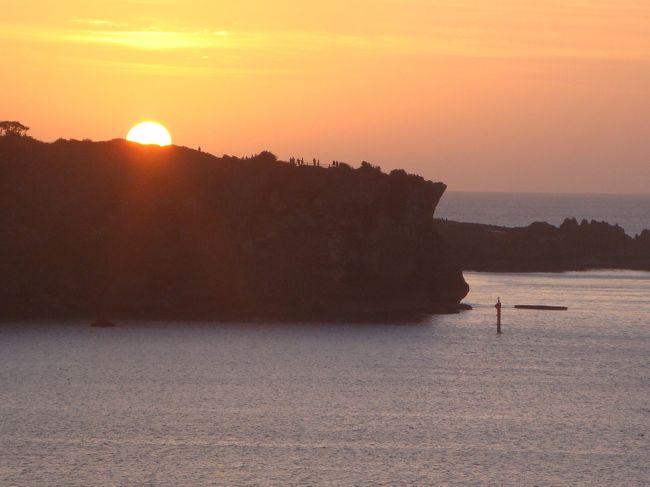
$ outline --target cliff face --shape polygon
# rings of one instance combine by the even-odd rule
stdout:
[[[578,223],[575,219],[567,219],[558,227],[542,222],[537,222],[525,227],[511,228],[471,223],[464,223],[442,220],[437,221],[438,230],[449,243],[453,259],[464,270],[503,272],[551,272],[575,270],[614,268],[637,270],[650,270],[650,231],[646,230],[634,238],[628,236],[620,226],[596,221]]]
[[[397,171],[388,176],[373,168],[291,166],[265,154],[253,159],[220,158],[181,147],[145,147],[119,140],[103,143],[67,141],[46,144],[25,137],[0,139],[0,225],[1,315],[5,317],[109,317],[197,319],[239,318],[327,318],[431,312],[457,304],[469,291],[459,269],[449,265],[444,245],[437,233],[431,216],[446,186]]]

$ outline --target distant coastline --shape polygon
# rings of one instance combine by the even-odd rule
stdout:
[[[561,225],[566,218],[575,218],[579,221],[586,220],[603,221],[621,226],[629,236],[634,237],[650,227],[650,195],[634,194],[537,193],[511,192],[471,192],[447,190],[436,211],[436,217],[466,223],[479,223],[505,227],[523,227],[535,222],[546,222],[556,226]]]
[[[573,218],[567,218],[560,226],[554,226],[545,222],[536,222],[524,227],[508,227],[475,223],[458,222],[444,219],[436,219],[437,229],[447,242],[455,263],[465,271],[508,272],[555,272],[598,269],[617,269],[650,271],[650,230],[644,230],[634,238],[626,234],[622,227],[604,222],[583,220],[579,222]]]

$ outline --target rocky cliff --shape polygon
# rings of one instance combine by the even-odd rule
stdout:
[[[537,222],[525,227],[512,228],[489,225],[440,220],[436,222],[439,232],[449,243],[452,258],[464,270],[503,272],[550,272],[608,268],[615,269],[650,270],[650,230],[645,230],[634,238],[627,235],[621,227],[603,222],[582,220],[579,224],[574,218],[568,218],[558,227],[542,222]]]
[[[436,231],[432,216],[446,185],[394,170],[389,176],[367,164],[363,168],[298,166],[278,161],[268,152],[247,160],[225,156],[221,158],[185,148],[141,146],[121,140],[102,142],[60,140],[49,145],[27,137],[0,137],[0,318],[116,317],[121,318],[180,319],[294,318],[317,319],[403,315],[449,310],[469,291],[460,269],[449,264],[444,244]]]

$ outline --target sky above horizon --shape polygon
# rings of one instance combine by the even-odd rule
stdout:
[[[621,193],[650,194],[650,2],[629,0],[520,1],[438,0],[273,1],[122,0],[0,1],[0,50],[5,68],[0,96],[0,120],[18,120],[30,126],[33,137],[50,141],[60,137],[101,140],[123,137],[136,122],[154,119],[169,128],[175,144],[196,147],[212,153],[244,155],[269,149],[285,159],[291,156],[345,161],[355,165],[365,159],[386,169],[401,168],[448,184],[450,190]]]

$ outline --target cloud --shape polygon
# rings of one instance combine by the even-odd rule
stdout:
[[[227,38],[230,34],[226,31],[210,32],[195,32],[152,30],[86,30],[62,33],[61,39],[65,41],[92,44],[109,44],[138,49],[155,50],[198,49],[228,47],[229,43]]]
[[[650,60],[650,48],[647,43],[613,42],[607,37],[577,36],[570,40],[546,31],[533,33],[509,32],[497,32],[493,29],[481,29],[467,25],[430,25],[426,31],[400,32],[396,29],[359,34],[321,30],[280,29],[276,30],[236,29],[186,29],[175,26],[158,25],[154,22],[122,23],[100,18],[76,18],[71,20],[66,28],[52,28],[32,26],[4,25],[0,31],[0,38],[51,43],[71,43],[79,45],[105,45],[135,50],[168,52],[173,51],[194,51],[206,56],[210,51],[238,53],[243,56],[250,52],[284,54],[334,51],[396,55],[436,56],[491,58],[522,58],[531,57],[552,58],[625,59]]]
[[[82,24],[94,26],[108,26],[117,27],[125,24],[120,24],[109,20],[99,19],[95,19],[77,18],[72,20],[72,22]]]

